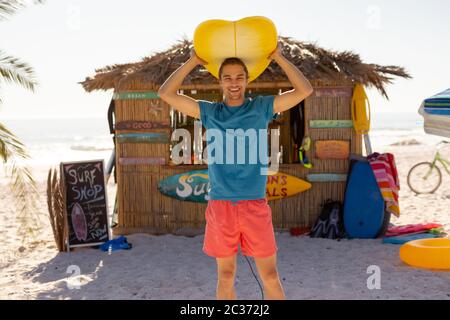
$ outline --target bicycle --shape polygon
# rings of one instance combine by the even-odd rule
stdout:
[[[439,151],[446,144],[450,143],[450,142],[446,141],[442,141],[437,144],[436,148],[436,152],[434,158],[432,162],[421,162],[416,164],[409,170],[407,178],[407,183],[411,190],[417,194],[432,194],[438,189],[442,182],[442,174],[440,168],[435,164],[439,161],[449,176],[450,174],[450,162],[442,157]]]

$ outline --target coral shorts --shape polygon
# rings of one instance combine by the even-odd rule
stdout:
[[[272,256],[276,253],[277,249],[272,221],[272,213],[266,199],[257,199],[255,200],[240,200],[236,202],[229,200],[210,200],[205,213],[206,223],[205,237],[204,241],[203,250],[207,255],[217,258],[222,258],[232,256],[236,254],[240,245],[242,254],[248,256],[260,258]]]

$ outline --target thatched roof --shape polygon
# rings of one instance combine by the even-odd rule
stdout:
[[[394,77],[412,78],[404,68],[396,66],[382,66],[375,64],[364,63],[358,54],[349,51],[337,52],[321,48],[314,44],[297,41],[287,37],[280,37],[283,55],[298,67],[309,80],[324,80],[337,81],[345,79],[361,83],[369,87],[375,87],[387,98],[385,85],[391,83]],[[90,92],[94,90],[107,90],[115,87],[120,82],[138,77],[140,81],[152,83],[157,87],[163,83],[176,69],[188,59],[192,45],[191,41],[185,39],[180,41],[169,49],[163,52],[158,52],[135,63],[117,64],[98,69],[93,77],[87,77],[84,81],[80,82],[86,91]],[[287,78],[285,74],[277,64],[272,62],[269,66],[253,83],[262,82],[286,82]],[[217,83],[216,79],[205,69],[199,66],[187,76],[183,84],[206,84]]]

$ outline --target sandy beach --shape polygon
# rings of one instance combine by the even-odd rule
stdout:
[[[109,254],[93,248],[77,249],[70,253],[58,253],[47,216],[46,191],[45,182],[48,166],[34,166],[34,174],[38,181],[41,194],[39,212],[44,226],[36,241],[22,243],[17,232],[18,223],[14,213],[13,201],[4,178],[0,187],[0,226],[2,235],[0,242],[0,299],[215,299],[216,273],[215,261],[202,252],[203,236],[189,237],[169,235],[155,236],[144,234],[129,235],[127,240],[133,244],[132,250],[119,250]],[[287,232],[276,232],[280,276],[288,299],[450,299],[450,272],[415,269],[404,264],[398,257],[399,245],[383,244],[380,239],[368,240],[355,239],[338,241],[305,237],[293,237]],[[395,155],[401,183],[400,200],[401,218],[391,218],[391,223],[398,225],[411,223],[434,222],[443,224],[450,233],[450,177],[444,174],[442,186],[432,195],[415,195],[406,185],[406,175],[410,167],[417,162],[431,159],[435,149],[433,145],[420,144],[407,146],[389,146],[377,149],[378,152],[390,152]],[[238,299],[261,299],[261,292],[244,257],[239,254],[236,284]],[[369,266],[378,266],[381,273],[381,289],[368,289],[367,283]],[[108,188],[109,199],[114,199],[115,185],[110,181]],[[450,147],[443,154],[450,159]],[[74,274],[72,270],[79,270],[79,274]]]
[[[217,294],[217,260],[203,252],[204,238],[198,203],[210,199],[254,199],[255,203],[244,203],[247,209],[229,206],[208,216],[212,252],[226,255],[233,225],[243,230],[256,230],[263,243],[247,235],[241,238],[252,254],[261,255],[273,247],[267,207],[260,202],[265,186],[275,226],[289,226],[290,230],[275,229],[277,260],[257,261],[267,284],[266,297],[284,297],[273,276],[275,264],[287,300],[450,300],[450,254],[446,255],[450,241],[450,103],[448,41],[450,1],[356,1],[345,4],[334,1],[226,1],[226,5],[187,3],[179,0],[155,2],[131,0],[125,4],[108,0],[86,1],[0,1],[0,154],[0,300],[180,300],[183,305],[235,295],[222,280]],[[381,220],[385,207],[392,213],[388,227],[433,223],[443,226],[418,237],[446,237],[434,243],[443,247],[424,250],[433,257],[419,261],[437,264],[445,270],[415,268],[399,259],[401,245],[385,243],[384,239],[338,239],[311,238],[308,233],[327,200],[337,201],[348,185],[345,225],[352,236],[351,223],[368,236],[383,232],[367,230]],[[439,142],[448,141],[440,153],[449,168],[437,163],[443,176],[440,186],[433,194],[416,194],[407,184],[409,170],[421,162],[432,162]],[[237,256],[236,293],[238,300],[259,300],[264,298],[254,259],[243,256],[240,251]],[[346,163],[355,153],[363,155],[393,153],[400,183],[397,205],[397,181],[391,178],[392,158],[367,166],[354,165],[352,183],[344,184]],[[48,192],[48,170],[63,168],[66,216],[57,215],[62,202],[57,191],[49,202],[47,195],[57,188],[56,174]],[[132,248],[102,251],[101,243],[121,237],[120,232],[140,232],[125,235]],[[283,164],[268,184],[261,178],[265,171],[267,155]],[[334,235],[335,211],[330,210],[325,232]],[[104,189],[103,178],[115,164],[119,187],[112,175]],[[60,253],[62,238],[78,247]],[[205,159],[212,165],[207,176],[198,164]],[[168,224],[173,234],[156,235],[143,232],[167,230]],[[233,222],[221,220],[218,212],[236,216]],[[121,222],[117,229],[108,229],[108,221]],[[225,279],[229,269],[226,261],[220,271]],[[62,229],[61,217],[70,224],[70,231]],[[30,179],[36,182],[37,194],[30,191]],[[410,260],[423,257],[411,249]],[[121,206],[112,220],[116,199]],[[351,219],[352,212],[368,219]],[[16,170],[19,163],[32,171]],[[55,236],[52,229],[58,229],[65,235]],[[150,318],[159,312],[149,307]],[[24,208],[36,202],[24,216]],[[214,242],[224,244],[222,252]]]

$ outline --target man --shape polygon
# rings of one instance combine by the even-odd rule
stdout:
[[[257,269],[264,286],[265,298],[270,299],[285,299],[285,295],[279,279],[276,260],[277,248],[274,235],[271,210],[265,197],[267,176],[261,173],[264,166],[260,163],[255,164],[222,162],[212,163],[208,153],[208,170],[210,185],[208,205],[205,214],[206,226],[203,250],[206,254],[216,258],[218,270],[217,299],[236,299],[234,284],[236,269],[236,256],[239,244],[244,255],[254,257]],[[166,102],[184,114],[200,119],[207,130],[218,130],[228,137],[227,129],[244,129],[267,130],[269,122],[279,113],[287,110],[297,105],[312,93],[312,88],[309,82],[297,68],[284,57],[279,46],[269,57],[283,69],[292,85],[293,89],[276,96],[259,96],[251,100],[245,97],[248,75],[247,67],[240,59],[232,57],[224,60],[219,71],[219,83],[223,92],[223,102],[215,103],[199,100],[177,93],[184,79],[198,64],[206,64],[192,50],[190,59],[174,72],[159,89],[158,94]],[[223,148],[222,153],[230,160],[235,160],[234,154],[229,157],[230,149]],[[257,141],[249,144],[249,149],[262,143]]]

